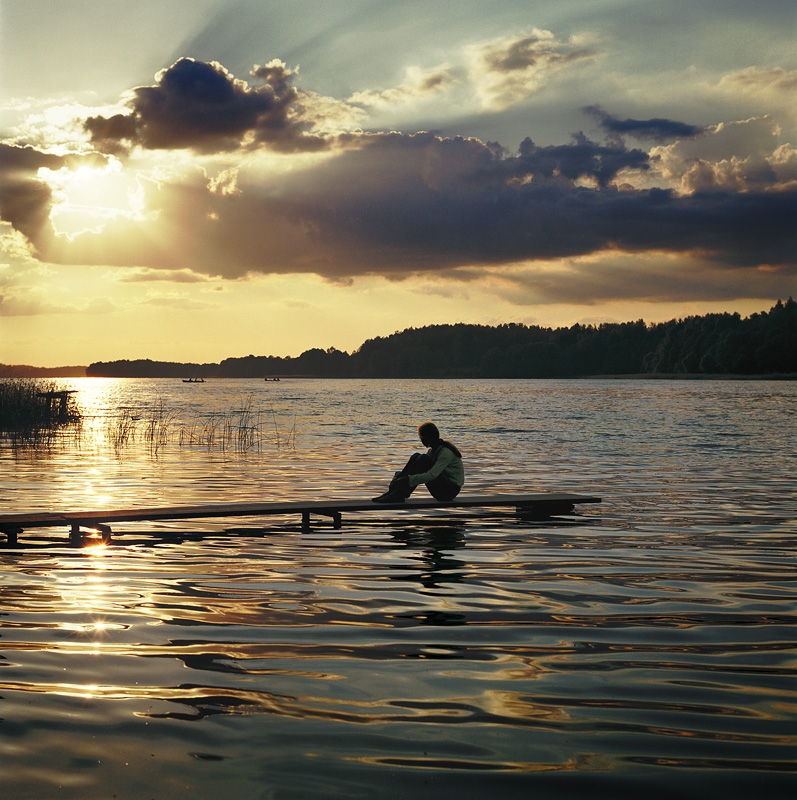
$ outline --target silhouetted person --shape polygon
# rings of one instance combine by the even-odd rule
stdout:
[[[395,473],[387,492],[372,499],[378,503],[400,503],[407,499],[418,485],[425,484],[430,493],[435,499],[443,501],[455,499],[464,483],[464,468],[460,451],[451,443],[441,438],[438,428],[432,422],[427,422],[418,427],[419,436],[423,445],[428,448],[427,453],[414,453],[401,471]]]

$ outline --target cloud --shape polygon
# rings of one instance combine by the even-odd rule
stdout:
[[[37,179],[37,173],[40,168],[60,169],[65,163],[65,157],[44,153],[30,146],[22,147],[0,143],[0,216],[31,241],[35,241],[40,238],[42,232],[50,228],[51,190],[47,184]]]
[[[780,93],[793,92],[797,89],[797,70],[787,70],[781,67],[766,69],[752,66],[725,76],[720,80],[720,87],[732,91],[748,91],[752,92],[771,91]]]
[[[207,276],[196,274],[189,269],[169,270],[164,270],[148,268],[140,268],[127,271],[118,279],[122,282],[129,283],[164,282],[181,283],[203,283],[208,281]]]
[[[499,272],[485,271],[480,278],[498,282],[497,294],[515,305],[571,303],[594,306],[613,300],[633,300],[647,302],[674,302],[728,300],[743,298],[768,300],[783,295],[783,277],[775,272],[752,267],[728,271],[712,262],[696,259],[685,265],[682,259],[667,255],[612,255],[569,260],[553,265],[540,265]]]
[[[0,221],[0,257],[7,257],[13,262],[26,261],[33,260],[35,256],[30,240],[18,230],[16,230],[8,221]],[[0,269],[9,266],[5,263],[0,263]],[[0,187],[0,196],[3,190]]]
[[[52,191],[50,186],[38,177],[39,169],[59,170],[64,167],[76,167],[82,164],[93,166],[104,162],[104,157],[93,154],[74,154],[60,155],[44,152],[34,147],[0,143],[0,218],[9,223],[32,243],[39,241],[52,234],[50,215],[52,208]]]
[[[781,142],[779,127],[770,116],[764,116],[736,122],[723,123],[707,128],[702,136],[693,140],[683,140],[666,146],[654,147],[651,151],[651,162],[669,183],[685,193],[725,191],[729,192],[792,191],[797,188],[797,152],[790,144]]]
[[[581,179],[592,179],[600,188],[606,188],[616,177],[621,170],[638,170],[645,171],[649,169],[649,159],[647,154],[637,149],[629,150],[622,144],[604,146],[591,141],[582,134],[576,134],[569,145],[538,147],[528,138],[521,143],[518,157],[504,160],[501,166],[516,178],[526,179],[530,177],[551,179],[562,178],[574,183]]]
[[[141,306],[150,306],[172,308],[182,312],[187,311],[202,310],[206,310],[213,307],[212,303],[185,297],[185,295],[176,293],[171,294],[153,295],[142,299],[138,301]]]
[[[158,212],[158,221],[112,220],[103,233],[83,233],[71,241],[53,240],[47,254],[54,261],[186,269],[232,279],[254,273],[316,273],[332,281],[364,274],[402,275],[450,270],[469,265],[499,265],[586,255],[603,251],[693,253],[731,269],[765,264],[785,269],[795,265],[792,226],[796,192],[737,192],[725,190],[682,196],[669,189],[620,190],[611,183],[618,170],[647,170],[649,160],[644,152],[600,145],[578,135],[570,145],[539,147],[526,139],[514,157],[474,139],[396,133],[353,136],[357,144],[305,171],[285,173],[266,182],[239,169],[236,193],[225,195],[211,191],[207,177],[198,172],[191,181],[160,184],[149,198]],[[168,236],[152,236],[152,225],[169,232]]]
[[[105,298],[95,298],[83,305],[77,305],[69,303],[53,303],[28,291],[24,296],[0,295],[0,317],[35,316],[40,316],[56,314],[60,315],[79,314],[89,316],[93,316],[100,313],[110,313],[116,309],[111,301]]]
[[[0,164],[3,176],[25,175],[34,175],[41,168],[58,169],[65,164],[65,158],[62,156],[43,152],[31,146],[22,146],[0,143]]]
[[[325,145],[334,146],[334,138],[327,135],[359,128],[369,115],[361,108],[353,104],[304,90],[301,94],[301,111],[306,120],[312,120],[312,136],[305,134],[299,141],[297,151],[305,150],[311,152],[318,150],[323,150]]]
[[[485,110],[501,111],[524,100],[544,87],[553,75],[577,63],[594,60],[600,53],[594,47],[585,47],[586,37],[573,37],[567,42],[558,41],[552,32],[535,28],[525,33],[512,37],[502,37],[467,48],[470,59],[470,77]]]
[[[380,91],[367,90],[354,93],[347,102],[353,104],[380,108],[427,99],[450,88],[456,81],[446,65],[426,72],[416,67],[409,67],[406,72],[406,80],[398,86]]]
[[[217,62],[203,62],[188,58],[182,58],[156,75],[156,85],[139,87],[133,90],[129,102],[131,113],[90,117],[83,123],[95,146],[103,152],[117,153],[136,145],[149,149],[192,149],[200,153],[231,151],[246,145],[265,145],[288,152],[319,149],[325,146],[323,139],[307,132],[313,121],[301,117],[301,93],[292,85],[295,74],[282,61],[274,60],[263,66],[255,66],[250,75],[264,82],[262,86],[251,88],[246,82],[237,79]]]
[[[108,265],[137,269],[123,280],[189,280],[198,275],[237,279],[249,274],[313,273],[341,285],[362,274],[398,280],[418,273],[482,276],[485,270],[513,270],[515,265],[548,264],[613,252],[649,258],[653,254],[678,254],[704,265],[705,292],[743,291],[739,275],[766,285],[785,285],[795,268],[794,211],[797,194],[797,155],[769,117],[715,125],[694,136],[691,127],[667,119],[619,120],[593,105],[590,110],[612,134],[626,132],[658,142],[648,150],[629,147],[618,134],[601,145],[578,133],[567,144],[539,145],[526,137],[513,154],[500,145],[466,137],[343,130],[321,135],[318,127],[353,106],[294,88],[295,73],[276,60],[252,73],[265,84],[254,90],[219,66],[183,59],[159,74],[157,85],[134,90],[129,115],[90,118],[89,125],[96,144],[105,150],[136,145],[137,182],[147,214],[112,216],[99,227],[66,237],[57,235],[49,222],[52,196],[37,171],[65,169],[69,159],[30,148],[4,146],[0,180],[14,191],[3,194],[0,212],[35,245],[40,258],[61,264]],[[485,74],[527,76],[591,56],[572,41],[561,45],[547,31],[479,50]],[[617,295],[642,281],[615,280],[586,266],[553,276],[575,296]],[[172,155],[146,153],[146,149],[186,149],[174,170],[160,171]],[[664,292],[664,282],[650,275],[650,291]],[[660,139],[674,133],[690,136],[665,145]],[[720,274],[732,276],[721,286]]]
[[[75,309],[67,309],[29,297],[23,298],[0,295],[0,317],[33,316],[57,313],[67,313]]]
[[[567,41],[560,41],[549,31],[534,28],[513,36],[500,37],[467,46],[455,53],[448,54],[452,62],[425,69],[415,66],[407,67],[404,81],[395,86],[380,90],[366,89],[354,93],[347,100],[348,104],[367,107],[377,112],[412,106],[446,94],[451,96],[442,99],[448,111],[461,114],[464,108],[474,108],[479,111],[499,112],[519,103],[545,87],[555,74],[563,72],[576,64],[597,58],[598,50],[588,46],[589,37],[583,34],[574,36]]]
[[[650,140],[662,142],[674,139],[689,138],[700,135],[704,129],[700,127],[676,121],[660,118],[655,118],[646,120],[628,119],[621,120],[605,112],[600,106],[592,105],[581,109],[586,113],[595,117],[599,125],[610,134],[629,135],[637,139]]]

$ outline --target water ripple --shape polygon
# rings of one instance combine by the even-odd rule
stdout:
[[[692,797],[785,796],[793,781],[797,711],[795,625],[795,462],[793,385],[617,381],[337,382],[292,381],[267,389],[250,382],[207,382],[203,401],[220,413],[247,393],[284,428],[296,421],[295,447],[266,443],[259,451],[234,454],[167,444],[156,455],[135,443],[116,453],[95,439],[44,453],[0,454],[11,471],[2,510],[236,500],[369,496],[380,489],[397,456],[415,448],[413,418],[436,415],[468,456],[469,491],[570,490],[602,494],[605,503],[559,520],[536,522],[496,514],[352,515],[340,531],[323,524],[303,535],[295,518],[117,525],[110,547],[72,548],[62,531],[32,531],[17,548],[0,547],[0,779],[9,798],[194,797],[304,798],[309,797]],[[184,415],[206,412],[188,386],[132,381],[94,385],[94,404],[155,403],[158,393]]]

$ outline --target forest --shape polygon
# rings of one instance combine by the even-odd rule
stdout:
[[[787,377],[797,373],[797,303],[791,297],[784,303],[779,300],[770,310],[743,318],[737,313],[708,314],[653,324],[640,321],[552,328],[514,323],[492,326],[458,323],[409,328],[388,336],[369,339],[351,354],[333,347],[309,349],[297,357],[255,356],[228,358],[217,364],[160,362],[147,359],[92,363],[85,372],[89,376],[118,377],[177,377],[262,378],[266,377],[393,378],[539,378],[614,375],[763,375]]]

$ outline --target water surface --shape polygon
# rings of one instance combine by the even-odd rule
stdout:
[[[736,797],[764,791],[777,798],[795,786],[795,472],[795,384],[775,382],[583,381],[212,381],[192,386],[175,380],[72,380],[87,416],[82,430],[46,451],[0,453],[3,488],[0,512],[336,497],[371,497],[416,446],[415,425],[430,418],[466,453],[467,492],[568,491],[600,495],[604,503],[552,521],[532,522],[497,513],[351,514],[340,531],[323,521],[303,535],[296,517],[118,524],[109,547],[70,547],[65,530],[29,531],[15,548],[0,545],[0,783],[7,798],[84,798],[529,797]],[[256,428],[255,444],[222,433],[225,420]],[[132,436],[120,443],[118,420],[138,417]],[[146,424],[159,414],[161,437],[146,437]]]

